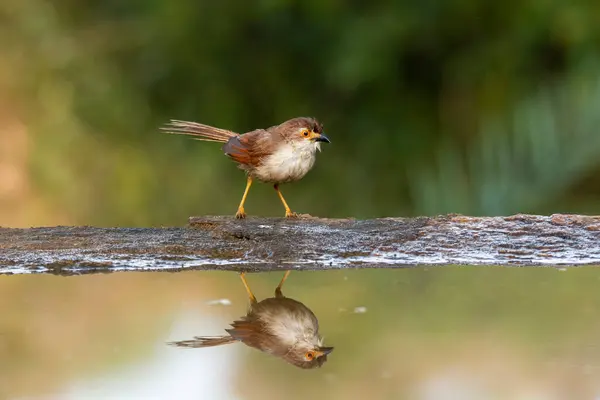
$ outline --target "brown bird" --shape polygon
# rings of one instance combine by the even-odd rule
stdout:
[[[223,153],[238,163],[239,168],[245,171],[247,175],[247,184],[236,214],[236,218],[246,218],[244,206],[250,188],[254,179],[267,183],[272,183],[280,198],[285,208],[285,217],[298,217],[291,210],[284,198],[279,188],[279,184],[297,181],[303,178],[314,165],[317,150],[321,150],[320,146],[321,142],[330,143],[328,137],[324,135],[322,125],[314,118],[300,117],[286,121],[279,125],[264,129],[258,129],[242,134],[194,122],[173,120],[161,129],[169,133],[194,136],[197,140],[226,143],[222,146]]]
[[[275,297],[266,299],[259,302],[252,293],[245,279],[244,274],[240,275],[250,299],[250,307],[246,316],[232,323],[232,329],[226,329],[228,335],[213,337],[196,337],[191,340],[172,342],[168,344],[181,347],[194,348],[210,347],[239,342],[280,358],[300,368],[309,369],[322,366],[327,360],[327,355],[333,351],[333,347],[323,347],[323,340],[318,331],[319,327],[317,318],[312,311],[303,304],[295,300],[283,296],[281,289],[283,284],[289,275],[288,270],[275,291]]]

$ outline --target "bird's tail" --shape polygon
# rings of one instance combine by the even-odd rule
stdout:
[[[231,131],[210,126],[194,122],[176,120],[172,120],[160,129],[168,133],[193,136],[197,140],[226,143],[230,138],[238,136],[238,134]]]
[[[195,337],[191,340],[178,341],[174,342],[169,342],[168,344],[179,347],[195,348],[212,347],[236,342],[237,340],[230,336],[217,336],[215,337]]]

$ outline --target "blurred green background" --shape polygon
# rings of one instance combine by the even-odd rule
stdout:
[[[431,214],[453,212],[480,215],[565,212],[598,213],[600,201],[600,3],[594,0],[567,2],[544,0],[494,2],[312,1],[263,0],[254,2],[220,1],[134,1],[4,0],[0,7],[0,225],[17,226],[64,223],[104,225],[181,225],[193,214],[234,214],[244,187],[244,175],[222,154],[218,145],[160,134],[158,127],[171,118],[195,120],[240,132],[275,125],[291,117],[307,115],[320,119],[334,144],[325,147],[314,170],[301,182],[282,188],[294,211],[332,217],[369,217]],[[246,211],[254,215],[282,215],[281,206],[271,187],[264,185],[252,189]]]
[[[566,212],[596,214],[600,213],[600,2],[595,0],[455,1],[231,1],[3,0],[0,4],[0,226],[83,224],[106,226],[184,225],[190,215],[235,213],[246,179],[216,145],[159,133],[159,127],[171,118],[193,120],[240,132],[271,126],[295,116],[314,116],[322,122],[333,144],[324,146],[314,169],[300,182],[281,188],[296,212],[331,217],[415,216],[454,212],[475,215]],[[198,353],[167,349],[163,342],[199,334],[216,334],[244,311],[246,298],[236,275],[223,273],[133,274],[63,278],[43,276],[0,277],[0,399],[152,398],[152,390],[163,390],[153,398],[194,398],[219,383],[229,391],[212,399],[354,398],[446,400],[453,393],[469,399],[590,399],[600,394],[600,353],[597,348],[599,303],[596,268],[565,270],[470,268],[347,271],[293,274],[288,293],[315,310],[328,343],[338,347],[323,369],[308,375],[244,347]],[[251,215],[281,216],[284,211],[270,185],[254,186],[245,209]],[[278,282],[279,274],[250,277],[262,297]],[[232,298],[231,308],[210,308],[205,302],[220,297]],[[354,308],[365,306],[367,314],[354,314]]]

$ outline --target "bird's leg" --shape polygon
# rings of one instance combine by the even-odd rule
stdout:
[[[242,198],[239,206],[235,216],[238,219],[242,219],[246,218],[246,214],[244,208],[244,204],[246,200],[249,191],[252,184],[252,179],[249,175],[247,178],[247,185]]]
[[[287,270],[289,271],[286,271],[282,279],[276,289],[275,292],[276,297],[281,298],[279,297],[284,297],[281,290],[284,282],[285,282],[289,275],[291,271]]]
[[[297,218],[298,216],[296,213],[292,212],[290,208],[284,198],[280,190],[279,189],[279,185],[275,183],[274,188],[277,192],[279,196],[281,201],[283,204],[285,208],[285,217],[288,218]]]
[[[244,285],[249,297],[251,305],[257,303],[257,299],[256,298],[253,294],[245,278],[245,274],[242,272],[241,274],[240,272],[240,277]]]

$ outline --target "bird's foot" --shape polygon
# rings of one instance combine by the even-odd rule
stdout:
[[[246,214],[244,208],[239,208],[237,212],[236,213],[235,218],[238,219],[244,219],[246,218]]]
[[[293,212],[290,210],[286,210],[285,217],[287,218],[291,218],[295,219],[300,217],[299,216],[297,213]]]

